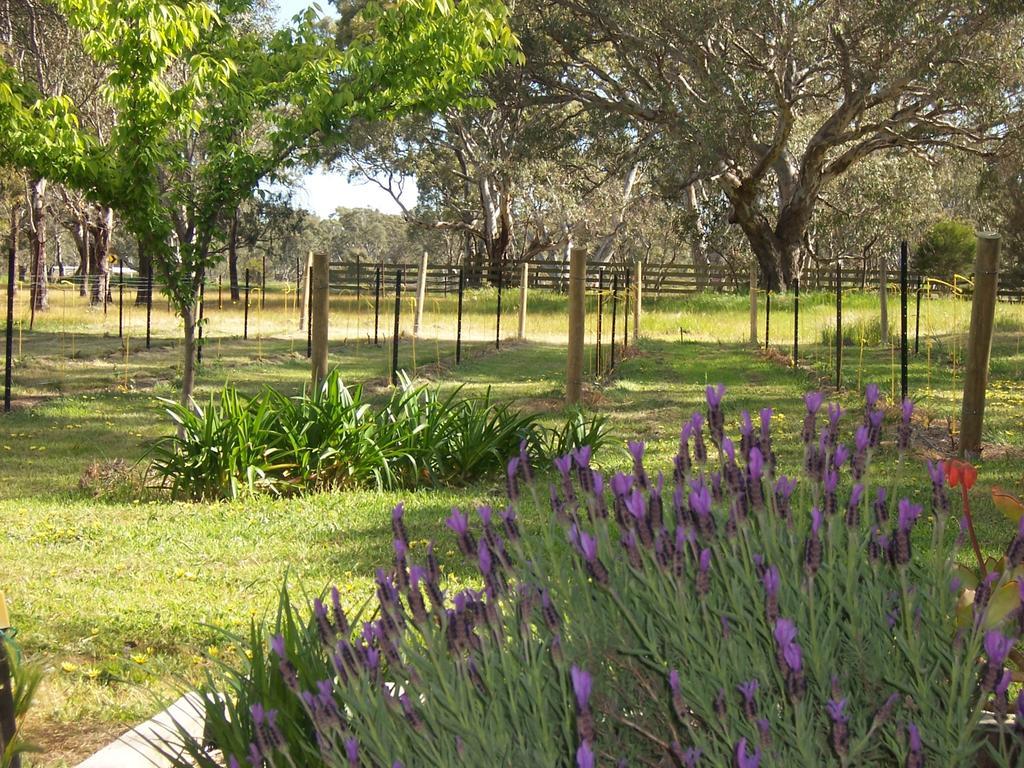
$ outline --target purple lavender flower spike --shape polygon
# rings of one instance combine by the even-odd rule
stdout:
[[[868,417],[868,421],[870,436],[870,441],[871,447],[875,448],[879,445],[881,437],[881,429],[884,418],[884,412],[880,410],[870,412]]]
[[[741,738],[736,745],[735,752],[736,764],[736,768],[760,768],[761,752],[760,747],[755,748],[752,754],[748,752],[748,743],[746,738]]]
[[[773,410],[771,407],[767,407],[760,410],[759,414],[760,418],[760,431],[762,439],[766,438],[770,436],[771,420],[773,416]]]
[[[554,465],[564,480],[569,479],[569,475],[572,465],[572,458],[571,454],[566,454],[566,455],[554,458]]]
[[[635,478],[618,471],[611,479],[611,486],[613,494],[617,497],[625,497],[632,487]]]
[[[595,756],[592,748],[587,740],[583,740],[578,747],[576,754],[576,760],[577,768],[594,768],[595,764]]]
[[[1014,644],[1013,638],[1006,637],[998,630],[992,630],[986,633],[984,640],[984,648],[989,663],[1002,665],[1005,661]]]
[[[920,515],[922,511],[922,507],[911,503],[909,499],[903,497],[898,504],[898,527],[902,530],[909,531]]]
[[[513,458],[507,463],[506,480],[506,487],[508,498],[514,503],[518,501],[520,495],[518,482],[520,459],[518,456]]]
[[[804,395],[804,400],[808,413],[816,415],[824,401],[824,395],[820,392],[814,391],[816,392],[810,392]]]
[[[699,748],[692,747],[683,752],[682,760],[684,768],[697,768],[701,757],[703,753]]]
[[[888,521],[889,515],[887,497],[887,490],[883,487],[879,487],[876,492],[876,498],[873,505],[876,523],[880,526],[884,524]]]
[[[285,641],[282,635],[279,634],[272,637],[270,641],[270,646],[273,652],[279,659],[284,660],[286,657]],[[253,705],[257,707],[261,705]]]
[[[847,704],[847,699],[843,698],[839,699],[833,698],[826,703],[826,711],[832,723],[831,733],[833,749],[840,758],[844,757],[848,752],[849,742],[849,718],[845,711]]]
[[[834,451],[832,461],[834,467],[838,469],[842,467],[850,457],[849,451],[844,444],[838,444]]]
[[[627,445],[628,450],[634,461],[635,462],[641,462],[645,452],[645,443],[641,441],[629,441]]]
[[[725,390],[725,386],[722,384],[713,385],[706,386],[706,398],[709,408],[713,409],[717,409],[720,405],[724,396]]]
[[[735,450],[733,441],[729,437],[725,437],[720,441],[722,449],[726,456],[729,462],[735,462]]]
[[[446,526],[459,536],[465,535],[468,530],[468,519],[457,507],[453,507],[450,516],[445,520]]]
[[[781,581],[779,571],[777,567],[773,565],[766,568],[762,581],[767,596],[777,596]]]
[[[592,676],[586,671],[573,664],[570,671],[571,680],[578,710],[585,711],[588,709],[590,696],[592,691]]]
[[[755,719],[757,715],[756,695],[759,685],[757,679],[753,679],[742,683],[736,686],[742,697],[741,705],[745,716],[751,719]]]
[[[879,400],[880,394],[880,389],[878,385],[874,383],[870,383],[866,385],[865,392],[865,399],[867,407],[873,409]]]
[[[478,554],[478,565],[481,572],[485,577],[490,575],[493,567],[493,562],[491,553],[486,541],[482,539],[479,541]]]
[[[355,768],[358,766],[359,758],[359,749],[358,740],[355,738],[349,738],[345,740],[344,745],[347,759],[351,768]]]
[[[813,507],[811,512],[812,522],[811,530],[816,537],[819,533],[823,520],[823,516],[818,507]]]
[[[862,483],[858,483],[853,486],[847,507],[846,520],[847,525],[852,528],[857,528],[860,524],[860,509],[864,491],[864,487]]]
[[[756,484],[760,484],[763,475],[764,465],[764,458],[759,448],[753,447],[750,452],[748,463],[748,468],[750,472],[752,482]]]
[[[922,741],[918,727],[913,723],[908,723],[907,727],[909,752],[905,764],[905,768],[923,768],[924,764],[924,753]]]
[[[589,468],[589,466],[592,454],[592,448],[588,445],[584,445],[572,451],[571,455],[576,465],[581,468]]]
[[[597,559],[597,540],[592,536],[585,532],[579,533],[579,541],[580,549],[587,562],[592,563]]]

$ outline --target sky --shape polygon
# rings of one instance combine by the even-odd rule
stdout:
[[[388,213],[399,213],[400,209],[387,193],[372,183],[348,182],[345,172],[333,172],[317,169],[303,178],[297,186],[293,188],[293,204],[311,211],[323,218],[328,217],[337,207],[362,208],[371,208]],[[307,7],[314,4],[313,0],[278,0],[278,17],[282,24]],[[406,205],[413,205],[416,194],[414,180],[408,180],[403,201]],[[315,3],[326,13],[334,8],[325,0]]]

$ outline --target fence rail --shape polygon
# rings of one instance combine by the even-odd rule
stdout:
[[[643,291],[650,297],[691,294],[705,290],[709,291],[745,294],[749,291],[749,274],[717,265],[700,271],[689,265],[645,265],[643,272]],[[333,292],[348,293],[374,292],[377,269],[382,269],[382,291],[393,289],[396,271],[401,269],[403,290],[415,290],[420,267],[418,263],[371,265],[335,261],[331,266],[331,287]],[[810,268],[803,271],[799,282],[804,290],[835,291],[837,276],[843,290],[874,290],[879,284],[879,271],[852,268],[830,269]],[[529,288],[568,292],[569,265],[560,261],[529,261]],[[446,295],[457,292],[460,267],[443,265],[427,265],[426,293]],[[600,264],[590,263],[587,272],[587,290],[597,289],[602,271],[607,286],[617,273],[621,285],[632,268],[622,264]],[[1024,302],[1024,279],[1001,276],[999,294],[1000,300]],[[935,291],[946,294],[954,289],[925,275],[910,272],[909,283],[913,290],[920,281]],[[521,264],[508,264],[503,271],[502,282],[504,288],[519,287]],[[961,280],[956,289],[971,293],[971,283]],[[890,286],[896,287],[898,275],[888,272]]]

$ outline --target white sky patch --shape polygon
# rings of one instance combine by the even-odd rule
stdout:
[[[319,168],[305,176],[293,187],[295,204],[325,219],[339,207],[354,208],[370,208],[386,213],[400,214],[401,210],[388,193],[372,183],[349,182],[345,173],[324,170]],[[326,1],[314,3],[309,0],[278,0],[277,16],[281,25],[286,24],[297,14],[314,5],[318,6],[321,13],[333,13],[333,6]],[[415,205],[417,195],[415,179],[408,179],[405,185],[402,202],[409,207]]]

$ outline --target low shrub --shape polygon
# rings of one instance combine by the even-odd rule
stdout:
[[[258,625],[251,631],[248,666],[211,679],[205,694],[208,741],[189,740],[180,765],[323,766],[560,766],[629,765],[728,766],[976,765],[985,754],[996,765],[1018,765],[1021,729],[1010,723],[1008,653],[1024,622],[1020,604],[1000,621],[989,614],[989,599],[1008,578],[998,573],[974,599],[972,621],[956,629],[955,545],[945,534],[955,523],[941,463],[930,466],[930,483],[907,457],[911,405],[894,431],[907,470],[925,480],[930,516],[913,499],[912,487],[879,485],[871,462],[884,437],[878,387],[869,387],[864,411],[851,415],[811,393],[802,426],[803,466],[785,474],[773,450],[772,409],[761,410],[759,425],[743,412],[738,442],[726,436],[722,388],[708,388],[708,410],[685,423],[668,481],[647,467],[643,443],[629,443],[633,472],[606,477],[592,468],[586,447],[555,460],[557,472],[549,491],[541,491],[527,454],[518,455],[508,464],[509,502],[504,509],[479,508],[477,525],[456,509],[448,520],[460,551],[477,565],[481,588],[448,595],[432,546],[414,562],[399,505],[392,514],[396,558],[377,574],[377,605],[373,615],[345,616],[337,590],[307,613],[291,605],[286,591],[269,642]],[[551,513],[537,531],[520,528],[520,513],[541,502],[550,498]],[[1008,549],[1009,569],[1024,559],[1023,532]],[[853,428],[849,443],[840,439],[844,423]],[[1024,695],[1013,706],[1023,715]]]
[[[489,392],[479,397],[464,397],[459,389],[443,396],[438,388],[413,385],[407,378],[379,408],[365,401],[361,387],[348,388],[334,372],[314,392],[291,398],[269,389],[249,400],[228,386],[204,408],[183,406],[170,400],[163,401],[177,431],[150,448],[151,470],[174,496],[192,499],[236,498],[243,493],[291,493],[332,488],[361,487],[391,489],[430,485],[462,484],[503,473],[507,457],[519,451],[522,442],[533,456],[574,448],[586,441],[601,444],[606,430],[604,418],[573,412],[562,427],[547,428],[538,423],[538,415],[522,413],[509,404],[492,401]]]

